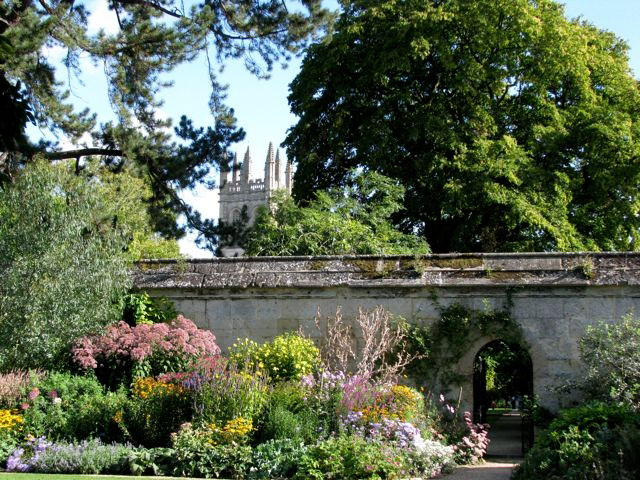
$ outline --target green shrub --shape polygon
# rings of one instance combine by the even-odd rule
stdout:
[[[306,454],[301,457],[298,463],[298,470],[295,476],[296,479],[314,479],[321,480],[329,478],[337,479],[398,478],[405,474],[408,467],[405,458],[402,453],[391,446],[374,441],[366,440],[362,437],[342,435],[330,438],[314,446],[309,447]]]
[[[251,340],[238,340],[230,350],[230,358],[239,364],[240,368],[248,368],[265,369],[271,378],[277,381],[298,380],[303,376],[315,372],[320,363],[320,352],[311,339],[306,338],[295,332],[289,332],[278,336],[272,341],[259,346]]]
[[[276,384],[270,392],[269,399],[263,419],[260,425],[258,437],[264,441],[273,439],[280,440],[288,439],[300,443],[314,443],[318,440],[323,424],[316,406],[312,404],[307,396],[309,392],[302,388],[299,382],[281,382]]]
[[[604,323],[594,326],[587,327],[586,334],[579,340],[579,349],[581,358],[588,368],[584,380],[580,385],[591,398],[627,403],[640,410],[640,319],[630,314],[625,316],[617,323],[612,325]]]
[[[121,423],[129,439],[137,444],[147,447],[167,447],[170,443],[170,437],[172,433],[177,431],[181,423],[191,420],[192,414],[192,407],[191,398],[188,391],[179,385],[150,378],[139,378],[134,381],[131,398],[127,401],[122,411]]]
[[[175,308],[173,302],[166,297],[151,297],[145,292],[140,293],[130,293],[124,297],[123,321],[132,326],[144,324],[148,324],[168,322],[174,319],[178,316],[178,312]]]
[[[609,405],[601,403],[592,403],[583,406],[563,411],[550,425],[548,429],[537,441],[514,476],[515,480],[551,479],[578,480],[632,479],[640,476],[640,459],[637,454],[637,446],[640,441],[640,414],[626,406]]]
[[[208,433],[194,429],[189,424],[185,424],[173,438],[173,448],[174,460],[172,474],[178,476],[216,478],[245,478],[250,467],[252,451],[250,446],[242,445],[211,445]]]
[[[306,453],[306,448],[303,444],[292,439],[280,439],[278,440],[270,440],[264,443],[259,444],[253,451],[250,471],[247,478],[251,479],[290,478],[295,472],[298,461]]]
[[[115,417],[126,401],[126,393],[122,390],[115,392],[106,392],[94,376],[90,375],[79,376],[66,373],[51,372],[43,377],[28,394],[24,404],[25,432],[37,436],[43,435],[52,440],[82,440],[92,437],[99,437],[108,441],[116,441],[122,439],[122,433]]]
[[[266,414],[261,437],[266,438],[279,440],[288,439],[307,444],[314,442],[318,437],[321,424],[316,413],[307,408],[294,412],[285,408],[280,405],[276,405],[268,410]]]

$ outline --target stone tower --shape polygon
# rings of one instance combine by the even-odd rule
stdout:
[[[237,153],[234,157],[231,175],[231,181],[229,181],[229,172],[221,172],[220,177],[219,208],[219,219],[225,223],[230,223],[240,218],[242,209],[246,205],[250,226],[255,220],[259,205],[267,204],[273,192],[280,189],[284,189],[291,193],[293,171],[290,162],[286,161],[285,172],[281,172],[282,167],[279,150],[274,148],[270,141],[264,167],[264,179],[252,179],[250,173],[252,158],[248,147],[241,166],[238,165]],[[234,249],[234,254],[238,253]]]

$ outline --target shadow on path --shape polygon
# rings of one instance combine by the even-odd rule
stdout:
[[[517,458],[522,457],[522,418],[519,411],[513,410],[512,412],[494,416],[490,415],[487,420],[490,425],[489,436],[490,441],[487,454],[487,459],[494,457],[513,457]]]

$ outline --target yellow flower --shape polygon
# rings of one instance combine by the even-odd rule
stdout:
[[[144,399],[152,395],[177,393],[178,394],[184,393],[185,389],[181,386],[157,380],[152,377],[147,377],[143,378],[136,378],[133,383],[132,392],[134,395]]]
[[[0,430],[6,430],[10,431],[19,430],[24,422],[24,419],[22,415],[20,415],[18,410],[0,409]]]

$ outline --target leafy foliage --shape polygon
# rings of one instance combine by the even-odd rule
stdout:
[[[145,292],[140,293],[130,293],[124,297],[123,321],[132,326],[143,324],[163,323],[167,323],[177,318],[178,314],[173,303],[167,297],[151,297]]]
[[[271,341],[260,345],[248,339],[238,340],[230,350],[230,358],[244,368],[265,370],[272,379],[278,381],[285,380],[299,380],[302,376],[314,373],[320,364],[320,352],[311,339],[306,338],[295,332],[288,332],[278,336]]]
[[[622,318],[619,322],[612,324],[601,323],[587,328],[586,333],[579,341],[579,349],[581,358],[587,367],[586,375],[581,385],[591,397],[629,404],[640,410],[640,319],[629,314]]]
[[[298,472],[294,478],[299,479],[350,478],[392,478],[401,476],[403,461],[401,453],[390,446],[382,446],[361,437],[341,435],[343,436],[333,437],[310,447],[300,460]]]
[[[388,178],[373,172],[358,174],[352,171],[347,189],[338,188],[317,192],[307,206],[300,206],[284,193],[275,195],[272,199],[269,208],[263,208],[258,214],[253,229],[249,232],[246,249],[248,255],[327,255],[350,254],[408,254],[429,253],[428,245],[418,237],[398,232],[389,221],[390,216],[400,211],[404,188]]]
[[[105,392],[103,386],[92,376],[78,376],[65,373],[49,373],[41,379],[29,393],[21,406],[24,410],[24,414],[26,430],[32,435],[39,436],[45,435],[51,440],[83,440],[93,437],[100,437],[107,441],[122,440],[121,430],[114,420],[115,413],[121,409],[126,399],[125,391]]]
[[[311,202],[315,191],[346,184],[350,168],[370,169],[395,179],[406,188],[405,211],[394,216],[394,223],[406,232],[420,232],[435,252],[466,251],[630,250],[640,247],[637,187],[640,171],[638,154],[640,92],[628,64],[628,47],[622,40],[583,21],[565,19],[563,5],[553,0],[468,0],[437,1],[358,0],[347,2],[331,37],[310,47],[300,73],[291,85],[289,100],[293,113],[300,117],[285,141],[289,155],[298,165],[294,186],[294,198]]]
[[[547,431],[538,439],[520,467],[513,476],[514,480],[523,480],[543,478],[556,479],[568,479],[603,480],[613,478],[627,479],[636,478],[640,473],[640,462],[638,458],[636,445],[640,438],[640,414],[631,410],[629,406],[617,406],[598,403],[593,403],[563,411],[550,425]]]
[[[213,168],[228,169],[228,147],[244,137],[244,131],[237,127],[232,108],[225,106],[225,87],[217,80],[217,67],[222,67],[228,58],[242,58],[250,72],[265,78],[276,62],[285,63],[330,22],[332,15],[321,7],[321,0],[302,0],[297,5],[271,0],[233,0],[222,3],[210,0],[188,4],[175,0],[152,2],[137,0],[118,0],[109,3],[109,12],[118,22],[117,32],[88,33],[87,26],[94,5],[55,0],[37,2],[27,0],[0,3],[1,66],[0,91],[3,112],[9,113],[8,124],[0,124],[0,149],[3,153],[3,166],[12,165],[5,174],[8,179],[17,172],[15,166],[30,160],[34,152],[42,152],[52,159],[75,158],[97,155],[115,172],[127,168],[150,183],[153,193],[147,208],[159,232],[177,235],[183,230],[176,224],[176,212],[185,213],[188,225],[209,233],[216,225],[204,220],[178,197],[177,190],[207,182],[207,176]],[[175,129],[179,142],[173,141],[167,131],[172,122],[158,118],[159,92],[170,84],[164,76],[180,65],[194,60],[201,54],[207,57],[211,84],[210,108],[212,115],[212,126],[205,128],[195,126],[184,115]],[[46,52],[52,48],[61,48],[67,52],[64,62],[68,75],[82,77],[81,61],[88,60],[104,65],[109,98],[117,120],[97,127],[94,113],[88,110],[76,112],[69,101],[69,93],[57,79],[56,67],[47,59]],[[53,144],[30,145],[23,136],[24,124],[31,119],[43,129],[77,142],[83,134],[91,133],[96,147],[66,153]]]
[[[81,176],[76,176],[63,165],[51,166],[44,161],[26,167],[14,183],[0,186],[0,296],[0,368],[48,368],[65,366],[70,345],[75,338],[92,333],[117,319],[120,314],[117,300],[128,287],[127,260],[124,250],[130,230],[130,224],[116,222],[120,208],[108,202],[108,196],[100,185]]]

